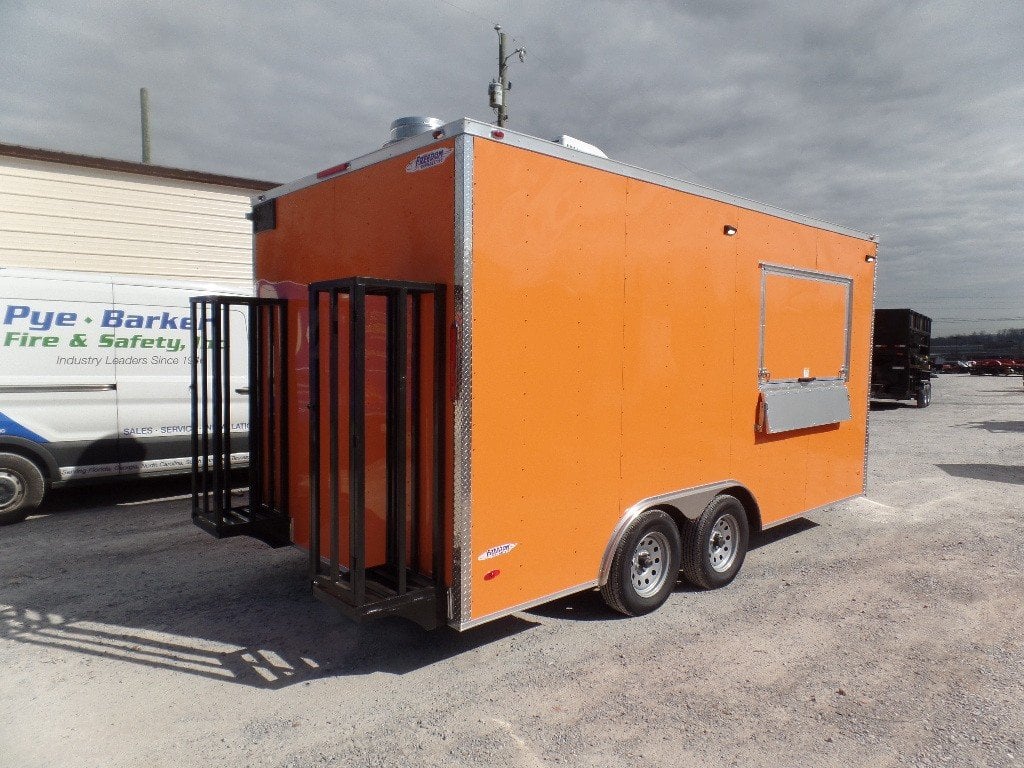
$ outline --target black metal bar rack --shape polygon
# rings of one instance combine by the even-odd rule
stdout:
[[[241,535],[252,536],[276,547],[291,543],[288,509],[288,417],[287,410],[288,372],[286,364],[287,315],[285,300],[230,296],[203,296],[190,299],[192,337],[191,392],[192,488],[192,519],[196,525],[219,538]],[[248,374],[247,385],[242,385],[231,365],[243,362],[237,347],[247,341],[244,363]],[[248,395],[248,408],[240,407],[238,395]],[[239,423],[243,419],[247,420],[248,436]],[[240,491],[248,485],[248,494]]]
[[[444,619],[444,530],[443,526],[445,446],[446,285],[353,277],[314,283],[309,286],[310,404],[310,575],[315,595],[356,619],[399,614],[431,629]],[[383,508],[374,511],[383,521],[383,531],[368,535],[368,472],[383,490]],[[383,465],[376,456],[368,464],[368,452],[383,447]],[[368,435],[368,403],[376,403],[369,419],[376,433]],[[425,354],[425,335],[430,332],[432,354]],[[384,439],[381,447],[377,422],[383,422]],[[429,551],[429,563],[421,562],[421,551]],[[348,338],[339,330],[344,320]],[[343,552],[342,538],[347,539],[347,552]]]

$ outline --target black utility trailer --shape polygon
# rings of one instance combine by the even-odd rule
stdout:
[[[931,318],[910,309],[876,309],[874,320],[874,341],[872,362],[871,395],[872,399],[916,400],[918,407],[926,407],[931,401],[930,341],[931,331]]]

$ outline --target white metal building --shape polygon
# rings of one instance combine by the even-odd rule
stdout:
[[[252,277],[251,224],[244,218],[250,209],[249,196],[277,185],[269,182],[9,145],[0,143],[0,266],[63,269],[249,284]]]

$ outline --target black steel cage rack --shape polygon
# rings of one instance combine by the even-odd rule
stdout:
[[[309,286],[310,336],[310,575],[315,595],[355,619],[398,614],[431,629],[445,619],[443,526],[445,446],[446,285],[354,277],[314,283]],[[385,555],[382,562],[367,566],[366,494],[367,466],[367,297],[384,297],[374,301],[374,312],[383,312],[385,337],[386,440],[384,470],[386,497]],[[341,563],[342,514],[341,485],[344,474],[347,478],[347,566]],[[429,372],[424,370],[424,319],[432,319],[432,358]],[[347,346],[347,414],[343,414],[339,354]],[[347,304],[348,340],[339,338],[339,302]],[[431,376],[429,412],[420,401],[426,375]],[[321,519],[326,512],[329,532],[325,556],[321,548]],[[347,432],[348,468],[341,466],[339,439]],[[321,439],[324,425],[328,441],[326,461],[322,455]],[[420,561],[420,550],[429,542],[429,565]],[[326,474],[326,500],[322,498],[322,474]],[[320,373],[326,353],[326,383]],[[429,467],[428,478],[422,476],[421,465]],[[430,512],[420,521],[423,509]]]
[[[219,538],[241,535],[249,535],[277,548],[291,542],[288,508],[288,418],[286,406],[288,379],[285,352],[287,317],[285,300],[231,296],[203,296],[190,299],[192,338],[191,387],[192,491],[192,519],[195,524]],[[248,340],[247,386],[241,387],[232,379],[232,342],[242,338]],[[232,421],[240,416],[232,406],[233,394],[248,395],[248,439],[241,438]]]

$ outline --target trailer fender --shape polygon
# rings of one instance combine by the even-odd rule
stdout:
[[[614,555],[622,538],[630,526],[643,511],[653,508],[659,508],[669,513],[680,527],[686,520],[696,520],[715,497],[720,494],[727,493],[737,497],[746,509],[751,532],[759,531],[761,527],[759,508],[753,495],[741,482],[734,480],[726,480],[641,499],[628,508],[620,519],[613,532],[607,545],[601,563],[598,580],[600,586],[605,585],[609,578]]]

